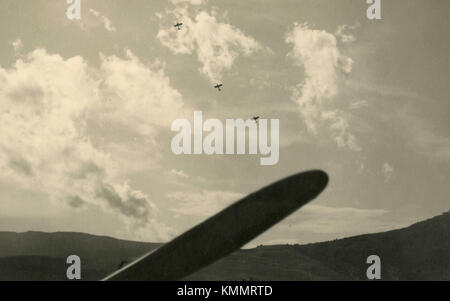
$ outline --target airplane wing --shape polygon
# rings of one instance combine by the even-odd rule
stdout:
[[[144,255],[140,258],[104,279],[113,281],[134,280],[158,281],[169,280],[179,280],[227,255],[241,247],[313,199],[323,191],[328,182],[328,177],[325,172],[318,170],[313,170],[294,175],[274,183],[261,189],[240,200],[164,245],[158,249]]]

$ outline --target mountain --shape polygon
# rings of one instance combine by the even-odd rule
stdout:
[[[65,261],[69,255],[76,255],[80,257],[82,266],[82,278],[86,280],[97,280],[116,270],[125,262],[129,262],[147,252],[161,246],[163,243],[149,243],[121,240],[109,237],[92,235],[83,233],[67,232],[45,233],[32,231],[23,233],[7,232],[0,232],[0,280],[66,280],[66,270],[68,266]]]
[[[238,251],[219,261],[188,277],[189,280],[217,279],[232,280],[248,279],[259,280],[367,280],[366,273],[367,267],[366,260],[369,255],[378,255],[381,260],[381,276],[383,280],[450,280],[450,211],[441,215],[412,225],[406,228],[380,233],[356,236],[332,241],[302,245],[288,245],[262,246],[255,249]]]
[[[150,250],[160,247],[163,243],[149,243],[121,240],[105,236],[99,236],[82,233],[72,232],[62,232],[48,233],[31,231],[26,233],[4,232],[0,232],[0,257],[17,256],[26,256],[30,255],[56,257],[66,257],[71,254],[75,254],[81,257],[95,260],[104,259],[125,259],[128,257],[136,257]]]
[[[450,211],[441,215],[412,225],[406,228],[379,233],[356,236],[332,241],[303,245],[285,245],[263,246],[246,250],[240,250],[189,276],[185,280],[366,280],[366,258],[370,255],[378,255],[381,259],[381,275],[383,280],[450,280]],[[67,256],[74,254],[82,258],[82,280],[98,280],[117,269],[120,265],[162,245],[157,243],[148,243],[120,240],[108,237],[79,233],[61,232],[53,233],[31,232],[22,233],[0,232],[0,280],[66,280]]]

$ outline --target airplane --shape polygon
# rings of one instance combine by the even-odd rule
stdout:
[[[311,170],[304,172],[298,173],[267,186],[249,195],[238,201],[155,250],[149,252],[103,279],[103,281],[170,281],[181,280],[204,267],[237,250],[276,224],[319,195],[327,186],[329,179],[326,172],[319,170]]]
[[[221,86],[222,88],[223,84],[217,84],[213,87],[216,88],[219,90],[217,91],[221,91]]]
[[[260,118],[260,116],[257,116],[250,118],[256,122],[258,122],[258,121]]]
[[[181,30],[181,26],[184,24],[179,22],[173,26],[176,27],[177,27],[178,30]]]

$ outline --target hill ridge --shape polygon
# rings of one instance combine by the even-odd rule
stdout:
[[[379,255],[382,261],[382,280],[450,280],[450,215],[450,211],[405,227],[377,233],[365,234],[328,241],[307,244],[259,246],[251,249],[239,250],[186,278],[188,280],[365,280],[367,267],[366,258],[370,255]],[[84,280],[98,280],[116,270],[123,261],[130,261],[155,248],[160,247],[163,243],[140,242],[78,232],[46,232],[34,231],[18,232],[0,231],[0,280],[65,280],[66,259],[68,255],[79,255],[82,260]]]

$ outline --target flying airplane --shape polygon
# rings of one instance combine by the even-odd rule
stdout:
[[[223,84],[217,84],[213,87],[216,88],[219,90],[217,91],[221,91],[221,86],[222,88]]]
[[[328,175],[320,170],[312,170],[293,175],[263,188],[243,198],[159,248],[151,251],[103,279],[113,281],[151,281],[180,280],[227,255],[237,250],[279,222],[316,197],[324,190],[328,183]]]
[[[173,26],[175,27],[179,30],[181,30],[181,26],[184,24],[179,22]]]

